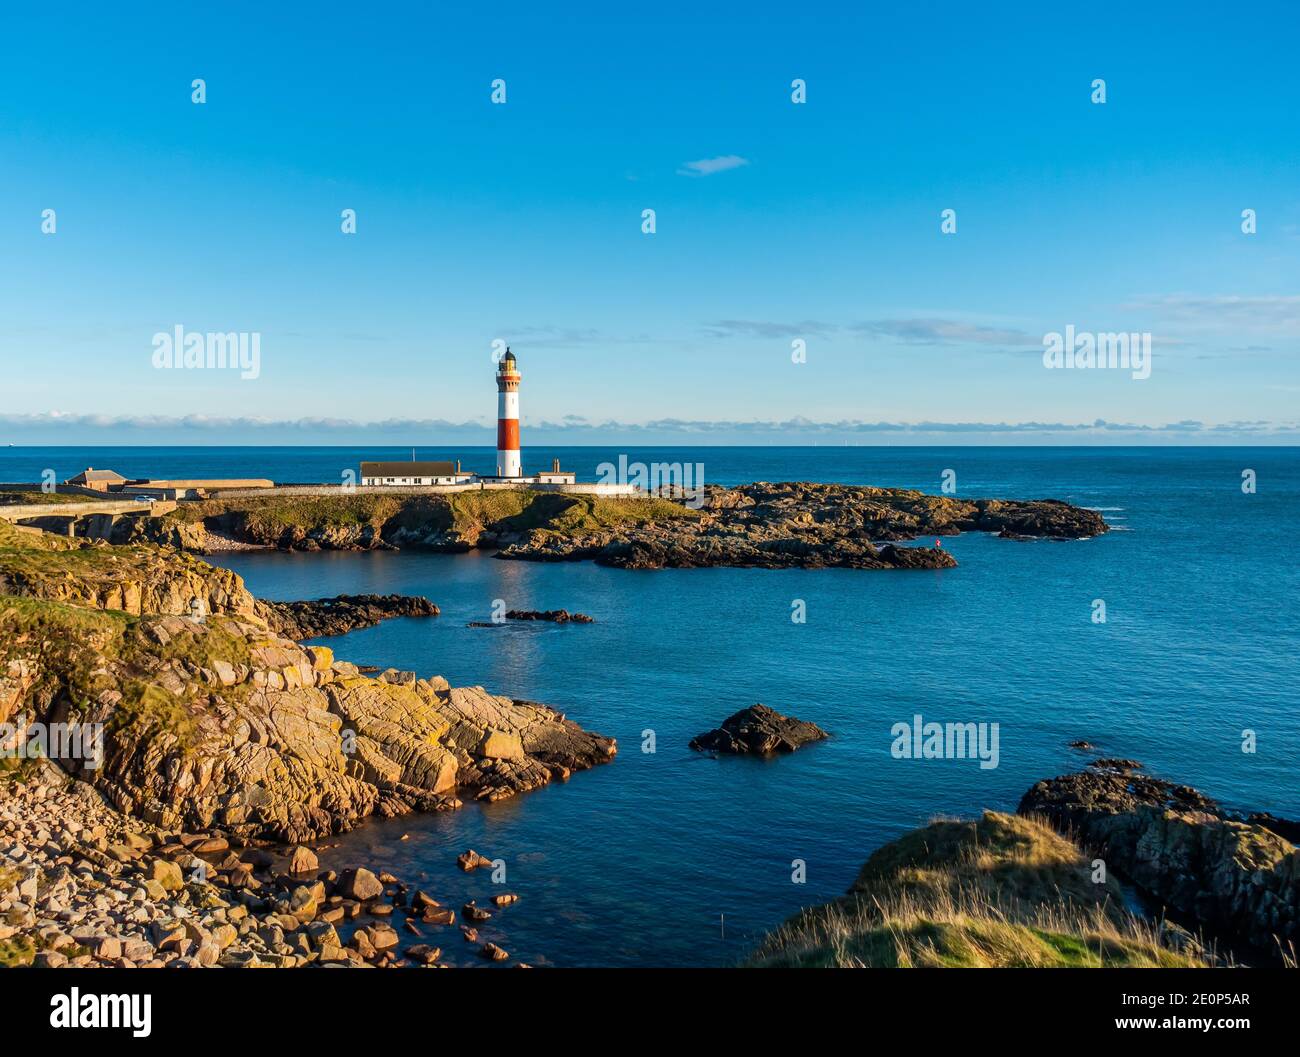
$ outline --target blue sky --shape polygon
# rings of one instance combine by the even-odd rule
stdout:
[[[521,362],[524,437],[549,443],[1294,442],[1300,435],[1300,73],[1291,53],[1300,17],[1289,4],[1061,5],[773,5],[565,5],[562,14],[504,2],[442,13],[429,5],[143,7],[129,14],[67,4],[5,15],[0,56],[0,443],[492,442],[492,340],[508,340]],[[1068,326],[1153,333],[1152,376],[1044,369],[1042,336]],[[154,369],[152,336],[175,328],[260,334],[261,375]],[[340,233],[341,210],[356,209],[357,234]],[[941,210],[956,210],[957,234],[940,234]],[[791,104],[792,79],[807,81],[807,103]],[[1106,79],[1106,104],[1089,101],[1094,78]],[[41,233],[42,210],[56,209],[57,233]],[[1245,208],[1257,210],[1258,233],[1240,231]],[[493,79],[506,80],[507,103],[490,102]],[[793,339],[807,341],[807,363],[791,363]],[[195,77],[206,80],[207,103],[190,102]],[[657,232],[641,233],[645,208],[656,210]]]

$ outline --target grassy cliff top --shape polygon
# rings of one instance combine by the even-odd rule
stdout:
[[[524,489],[500,489],[429,495],[357,493],[322,496],[254,497],[181,504],[166,517],[191,524],[226,515],[238,515],[251,529],[269,536],[294,528],[342,528],[412,521],[445,531],[493,528],[508,531],[548,528],[567,531],[594,530],[663,519],[699,516],[697,512],[674,502],[653,498],[612,498],[541,492]]]
[[[39,583],[51,584],[61,581],[92,587],[103,587],[124,581],[155,582],[169,578],[231,576],[182,551],[149,543],[112,546],[107,544],[25,531],[0,520],[0,593],[32,595],[40,593],[32,588]]]
[[[65,493],[47,493],[37,490],[0,490],[0,505],[41,505],[95,502],[94,498],[83,494]]]
[[[1195,954],[1172,949],[1151,926],[1126,913],[1116,883],[1093,884],[1091,862],[1077,847],[1037,820],[987,811],[978,821],[937,821],[880,849],[869,859],[849,893],[837,901],[801,912],[768,936],[748,964],[761,967],[1195,967],[1207,964]]]

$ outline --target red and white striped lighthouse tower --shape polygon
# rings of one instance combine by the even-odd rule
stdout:
[[[521,467],[519,421],[519,390],[521,378],[514,355],[508,349],[499,364],[497,373],[498,403],[497,476],[518,477],[522,475]]]

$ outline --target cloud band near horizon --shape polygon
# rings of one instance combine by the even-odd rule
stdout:
[[[643,422],[589,421],[575,415],[558,422],[543,420],[523,423],[532,434],[568,436],[602,444],[604,438],[653,434],[702,437],[717,434],[765,437],[788,436],[793,440],[831,436],[860,435],[1076,435],[1153,437],[1163,435],[1214,437],[1300,437],[1300,422],[1237,421],[1216,423],[1191,420],[1157,424],[1111,422],[1100,418],[1080,423],[1026,421],[1018,422],[900,422],[848,420],[818,421],[802,417],[779,420],[696,420],[664,418]],[[119,416],[46,412],[0,415],[0,429],[45,435],[51,432],[110,432],[207,434],[238,433],[341,436],[430,434],[482,438],[485,445],[491,443],[492,423],[485,421],[395,418],[372,421],[334,418],[271,419],[198,415],[172,416]]]

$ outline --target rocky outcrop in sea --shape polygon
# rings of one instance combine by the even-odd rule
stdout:
[[[587,624],[596,622],[591,616],[577,612],[573,612],[563,609],[545,611],[523,610],[508,610],[505,615],[508,620],[527,621],[538,621],[556,623],[580,623]]]
[[[760,702],[732,714],[718,728],[696,736],[688,745],[695,750],[736,755],[768,755],[793,751],[808,743],[826,739],[830,735],[813,723],[783,715]]]
[[[274,602],[257,599],[255,613],[278,633],[295,640],[344,634],[353,630],[374,626],[385,620],[400,617],[430,617],[440,615],[438,606],[426,598],[417,596],[364,594],[360,595],[342,595],[310,601]]]

